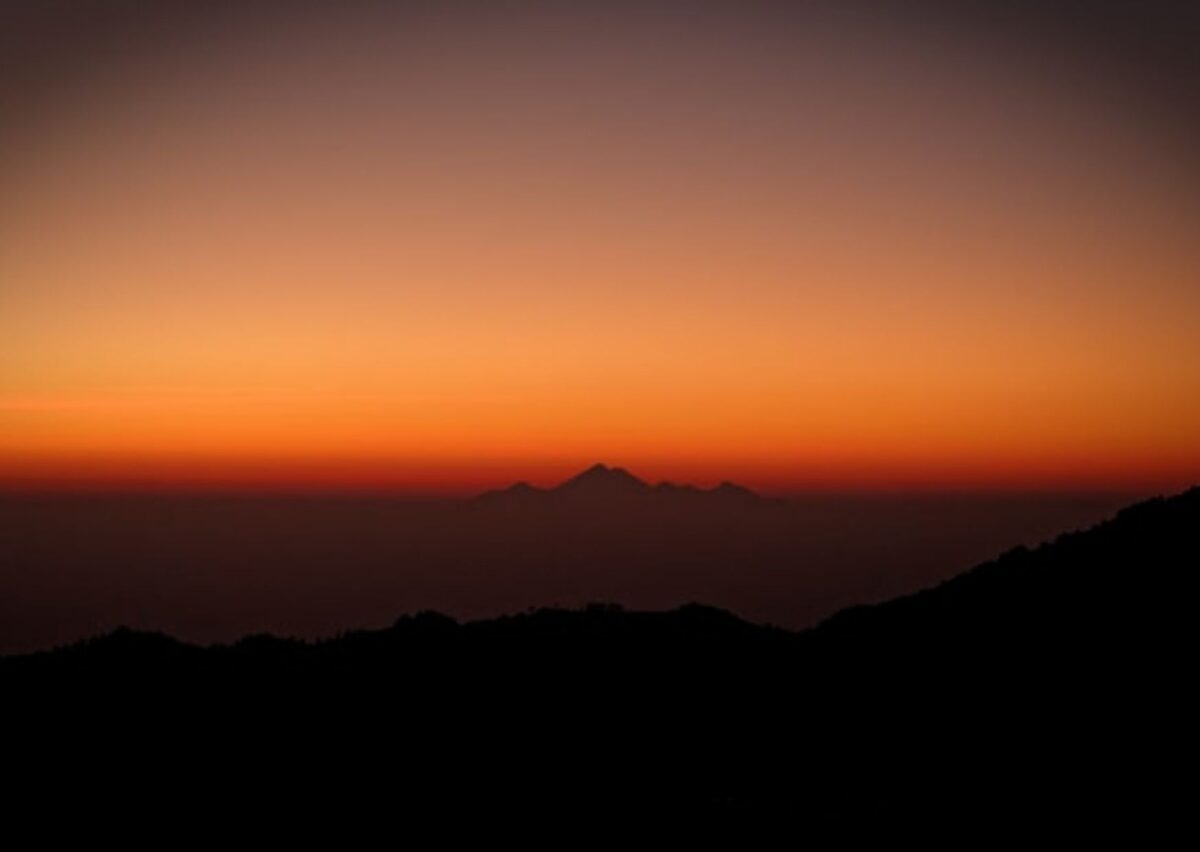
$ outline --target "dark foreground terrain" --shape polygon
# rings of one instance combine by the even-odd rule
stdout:
[[[733,824],[771,826],[795,840],[829,828],[847,832],[958,826],[980,839],[1015,826],[1102,835],[1119,828],[1147,836],[1188,823],[1196,807],[1191,786],[1195,623],[1190,578],[1200,564],[1200,488],[1135,505],[1103,524],[1031,550],[1019,548],[929,590],[883,604],[846,610],[802,633],[749,624],[721,610],[693,605],[666,612],[632,612],[604,604],[462,623],[431,613],[402,617],[389,629],[348,633],[320,643],[251,636],[233,645],[198,647],[162,635],[123,630],[54,651],[0,659],[0,685],[10,721],[6,768],[13,810],[49,807],[67,822],[94,819],[207,827],[250,817],[304,832],[309,824],[405,826],[437,819],[445,835],[497,825],[541,825],[567,818],[582,827],[610,827],[640,818],[692,829]]]

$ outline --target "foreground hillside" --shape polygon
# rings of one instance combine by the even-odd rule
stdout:
[[[29,757],[25,775],[52,784],[100,766],[112,784],[135,786],[142,801],[179,804],[219,789],[214,815],[303,804],[322,813],[394,818],[466,811],[534,821],[552,813],[586,819],[679,818],[693,824],[753,818],[798,825],[883,826],[959,822],[1103,827],[1109,823],[1162,825],[1187,813],[1170,767],[1182,759],[1194,624],[1186,580],[1200,563],[1200,488],[1181,495],[1138,504],[1093,529],[1063,536],[1034,550],[1017,549],[937,587],[883,605],[846,610],[812,631],[797,633],[748,623],[722,611],[693,604],[670,612],[630,612],[608,604],[462,623],[432,613],[403,617],[387,630],[355,632],[315,644],[256,635],[230,646],[197,647],[161,635],[121,631],[51,652],[0,659],[0,679],[22,736],[15,758]],[[112,790],[93,788],[94,803]]]

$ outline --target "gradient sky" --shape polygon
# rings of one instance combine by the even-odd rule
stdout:
[[[0,487],[326,487],[461,492],[521,478],[546,483],[602,459],[654,479],[735,480],[776,492],[808,488],[1175,488],[1200,479],[1200,186],[1192,115],[1125,58],[1020,39],[985,38],[983,25],[891,11],[895,4],[818,4],[785,14],[752,4],[247,4],[246,9],[123,29],[65,2],[35,21],[42,46],[9,60],[0,134]]]

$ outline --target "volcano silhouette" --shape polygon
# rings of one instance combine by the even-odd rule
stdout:
[[[645,494],[650,491],[650,485],[620,467],[610,467],[601,463],[597,463],[552,489],[554,493],[567,495],[580,494],[591,496],[622,496],[639,494]]]
[[[725,480],[709,490],[690,485],[661,482],[653,486],[621,467],[597,463],[551,488],[540,488],[522,481],[503,489],[486,492],[476,499],[484,503],[511,506],[538,504],[585,507],[654,506],[678,505],[681,500],[693,505],[732,501],[767,502],[749,488]]]

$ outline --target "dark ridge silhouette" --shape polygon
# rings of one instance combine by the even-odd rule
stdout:
[[[649,486],[623,468],[617,467],[609,467],[601,463],[597,463],[556,487],[553,492],[564,494],[577,493],[600,494],[617,494],[644,493]]]
[[[506,502],[525,502],[544,497],[547,493],[545,489],[539,488],[523,481],[520,481],[506,488],[484,492],[475,498],[475,502],[484,504]]]
[[[486,505],[530,505],[539,501],[543,504],[577,510],[622,508],[644,511],[648,509],[676,508],[681,504],[695,509],[698,499],[727,502],[732,500],[748,502],[756,501],[769,502],[748,488],[726,481],[710,489],[702,489],[692,485],[661,482],[652,486],[623,468],[597,463],[552,488],[544,489],[520,482],[506,488],[482,493],[475,501]]]
[[[746,487],[727,481],[721,481],[711,492],[715,494],[743,498],[750,498],[759,497],[756,493]]]
[[[499,618],[461,622],[430,612],[400,618],[388,629],[353,631],[315,643],[256,635],[230,645],[195,646],[161,635],[124,630],[47,652],[0,658],[10,729],[22,734],[6,755],[9,771],[37,786],[99,765],[121,782],[89,793],[97,799],[135,794],[140,808],[202,806],[227,816],[232,804],[386,823],[442,816],[541,824],[551,815],[606,825],[646,819],[699,830],[736,821],[810,839],[816,831],[968,830],[973,837],[1022,827],[1110,837],[1127,828],[1143,841],[1186,824],[1193,809],[1181,775],[1193,720],[1190,687],[1196,624],[1189,588],[1200,557],[1200,489],[1135,505],[1107,522],[1030,550],[1021,547],[933,588],[879,605],[847,609],[804,633],[752,624],[722,610],[694,604],[664,612],[630,611],[615,604],[533,610]]]

